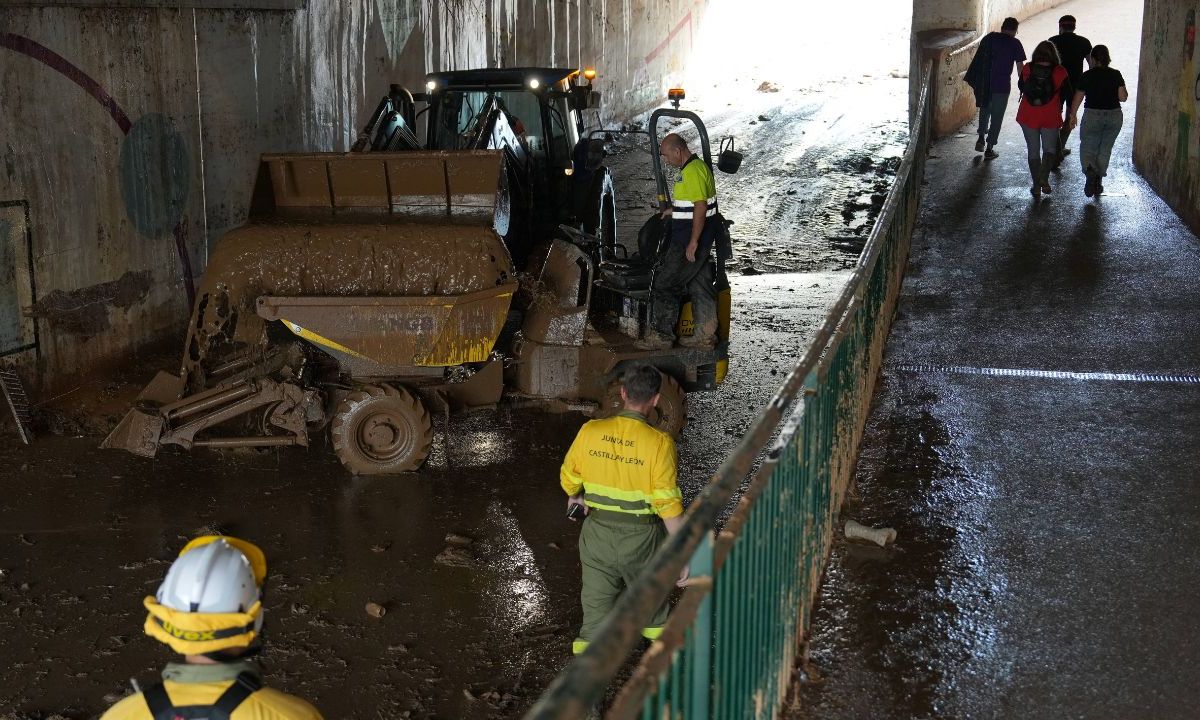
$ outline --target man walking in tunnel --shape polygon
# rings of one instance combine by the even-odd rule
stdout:
[[[671,132],[660,143],[660,154],[668,164],[681,169],[681,180],[673,186],[672,205],[662,209],[664,218],[670,217],[668,245],[655,273],[652,291],[652,324],[644,337],[634,344],[640,349],[661,350],[671,348],[675,341],[675,328],[679,318],[682,297],[686,295],[691,299],[694,331],[690,337],[679,340],[680,346],[712,349],[715,345],[718,325],[713,263],[710,256],[718,229],[717,204],[714,175],[706,162],[693,153],[680,135]]]
[[[985,152],[984,158],[990,160],[999,156],[994,148],[998,141],[1001,126],[1011,92],[1011,79],[1013,72],[1027,59],[1022,44],[1015,38],[1020,23],[1014,18],[1009,16],[1003,21],[1000,32],[991,32],[983,38],[963,79],[972,87],[979,112],[978,137],[975,147],[976,152]]]
[[[571,648],[575,655],[583,651],[625,587],[632,583],[669,535],[677,532],[682,525],[682,497],[677,484],[675,444],[671,436],[648,425],[647,418],[658,403],[662,377],[657,369],[643,365],[628,370],[623,377],[620,392],[624,410],[615,416],[586,422],[570,447],[560,471],[560,485],[567,494],[568,518],[580,513],[586,516],[578,543],[582,570],[581,602],[583,611],[583,624]],[[651,641],[660,636],[669,610],[665,601],[641,633]],[[686,567],[678,582],[682,583],[688,577]]]
[[[1071,88],[1078,88],[1080,78],[1084,71],[1083,66],[1084,60],[1090,56],[1092,45],[1087,38],[1076,34],[1076,18],[1071,15],[1063,15],[1059,21],[1059,34],[1049,39],[1059,51],[1060,64],[1066,69]],[[1064,123],[1060,130],[1057,154],[1053,166],[1057,169],[1066,155],[1071,151],[1065,147],[1072,130],[1071,123]],[[1063,98],[1064,104],[1070,104],[1071,98]]]
[[[169,569],[155,596],[146,597],[143,603],[149,612],[144,625],[144,632],[184,656],[184,663],[169,663],[162,673],[163,682],[122,700],[105,712],[100,720],[178,720],[185,718],[244,720],[272,718],[280,720],[321,720],[321,715],[306,701],[263,686],[258,669],[245,658],[255,652],[261,640],[263,614],[262,587],[266,574],[265,556],[257,546],[234,537],[206,536],[189,541]]]

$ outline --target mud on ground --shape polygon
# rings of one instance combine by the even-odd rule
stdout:
[[[308,697],[330,718],[518,717],[569,659],[569,645],[579,621],[577,527],[566,520],[556,472],[583,416],[499,409],[454,419],[439,430],[433,452],[421,472],[401,477],[368,479],[348,477],[327,447],[189,454],[168,450],[153,461],[95,448],[100,436],[156,368],[176,366],[177,352],[146,356],[129,371],[88,380],[40,410],[56,430],[75,437],[44,435],[31,447],[0,444],[0,657],[0,707],[20,718],[93,718],[128,691],[130,677],[146,684],[169,657],[167,649],[142,635],[142,597],[154,592],[175,552],[190,536],[217,531],[243,536],[263,546],[269,562],[265,667],[269,684]],[[729,380],[715,392],[690,397],[689,426],[680,445],[681,488],[689,501],[736,444],[808,342],[856,258],[903,146],[903,102],[887,117],[879,115],[877,89],[855,84],[816,91],[761,92],[727,106],[697,97],[714,141],[731,132],[746,155],[741,174],[717,178],[722,209],[735,223],[734,316]],[[624,144],[612,159],[622,226],[636,233],[653,199],[648,156]],[[881,84],[902,95],[904,80]]]

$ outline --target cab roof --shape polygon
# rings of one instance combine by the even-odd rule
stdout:
[[[426,76],[426,80],[436,82],[439,89],[514,88],[523,88],[529,78],[536,77],[544,87],[551,87],[579,70],[572,68],[520,67],[518,68],[499,68],[450,71],[431,73]]]

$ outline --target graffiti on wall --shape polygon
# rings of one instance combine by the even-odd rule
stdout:
[[[161,237],[169,233],[174,239],[186,290],[189,310],[194,303],[194,286],[190,260],[186,246],[186,229],[182,220],[190,175],[186,145],[167,116],[151,113],[133,123],[116,100],[94,79],[80,68],[49,48],[25,36],[0,31],[0,47],[25,55],[43,64],[74,83],[97,102],[113,120],[122,135],[119,175],[127,214],[137,231],[149,237]]]
[[[1188,160],[1200,157],[1200,124],[1197,120],[1200,101],[1200,79],[1197,68],[1196,47],[1197,13],[1195,9],[1189,9],[1187,15],[1181,47],[1182,51],[1182,66],[1179,81],[1178,108],[1178,128],[1176,154],[1176,171],[1187,174]]]

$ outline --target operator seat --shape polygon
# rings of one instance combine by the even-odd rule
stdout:
[[[638,235],[638,251],[632,256],[625,259],[608,258],[601,261],[598,268],[601,279],[608,285],[617,289],[631,291],[649,291],[653,275],[653,271],[664,249],[667,237],[666,221],[656,212],[640,227]]]

